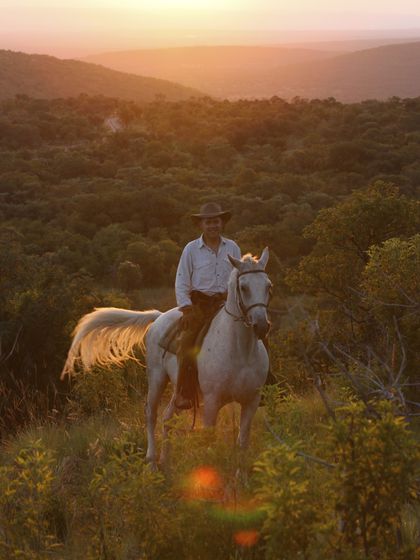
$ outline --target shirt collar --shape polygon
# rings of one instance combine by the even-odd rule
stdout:
[[[204,242],[203,235],[203,233],[199,238],[198,240],[199,248],[205,247],[207,245]],[[221,244],[225,245],[226,243],[226,238],[225,238],[222,236],[220,236],[221,240]]]

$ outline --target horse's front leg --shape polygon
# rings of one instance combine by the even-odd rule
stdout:
[[[220,399],[211,394],[209,395],[203,395],[203,424],[205,428],[211,428],[215,427],[219,410],[220,410]]]
[[[213,396],[214,395],[203,395],[203,412],[202,416],[203,426],[205,428],[205,432],[202,434],[205,436],[203,442],[207,449],[211,448],[214,442],[215,433],[215,429],[218,413],[220,409],[220,403],[219,399]]]
[[[261,397],[258,392],[253,399],[241,405],[241,409],[240,428],[238,436],[238,445],[241,450],[245,450],[248,448],[249,442],[250,431],[253,418],[257,410]]]
[[[249,444],[249,440],[252,421],[258,407],[260,400],[260,394],[257,394],[252,400],[244,404],[241,404],[241,409],[240,428],[237,441],[239,448],[238,467],[236,473],[236,477],[240,480],[243,485],[248,486],[248,462],[247,451]]]

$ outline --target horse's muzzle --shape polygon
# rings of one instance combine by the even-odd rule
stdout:
[[[270,321],[263,319],[262,319],[253,323],[253,328],[256,335],[258,339],[265,339],[271,327],[271,325]]]

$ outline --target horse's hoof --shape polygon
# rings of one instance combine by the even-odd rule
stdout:
[[[153,463],[152,461],[149,465],[152,472],[159,472],[159,468],[158,464],[154,461]]]
[[[157,472],[158,471],[158,467],[155,459],[153,458],[148,458],[146,455],[145,461],[153,472]]]

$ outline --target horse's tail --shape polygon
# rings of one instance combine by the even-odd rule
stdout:
[[[88,371],[95,364],[105,366],[113,364],[120,365],[127,359],[135,359],[133,349],[137,344],[144,353],[145,347],[144,338],[151,324],[160,316],[161,312],[156,310],[136,311],[114,308],[99,308],[81,318],[73,333],[73,340],[61,376],[61,380],[67,375],[75,374],[75,366],[78,364]]]

